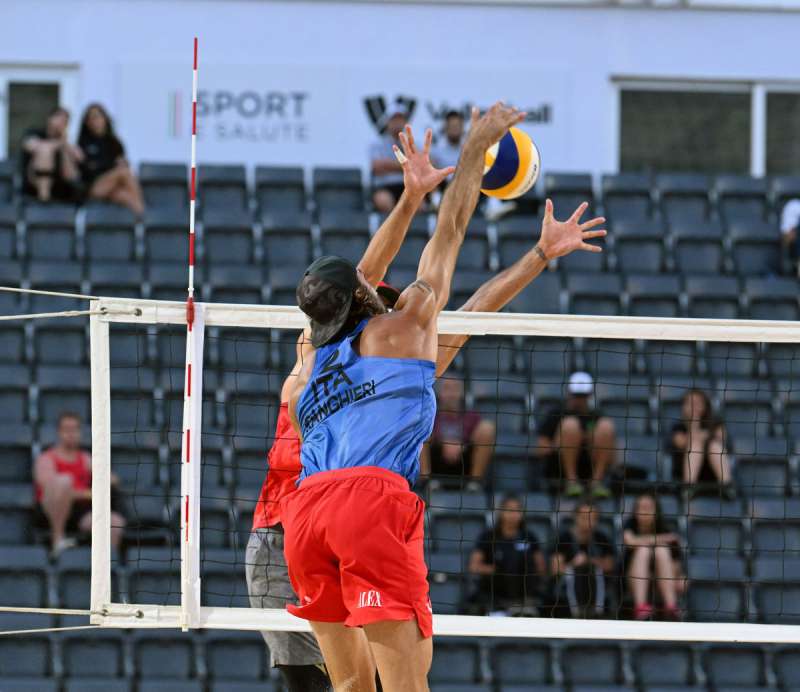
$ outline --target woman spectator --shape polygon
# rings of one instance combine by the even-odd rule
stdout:
[[[521,502],[516,496],[507,495],[502,502],[496,516],[495,527],[485,532],[480,538],[470,557],[469,572],[481,577],[477,592],[472,600],[481,612],[536,615],[535,603],[540,590],[538,585],[545,574],[545,560],[537,539],[525,528]]]
[[[138,182],[126,161],[124,147],[114,131],[113,122],[105,109],[99,104],[94,103],[89,105],[84,113],[80,129],[78,144],[83,154],[82,175],[89,199],[106,200],[126,207],[140,218],[144,211],[143,195]]]
[[[725,436],[724,425],[714,417],[710,400],[706,393],[698,389],[689,389],[684,396],[681,405],[681,421],[675,424],[672,430],[668,446],[672,454],[672,472],[674,481],[693,487],[699,484],[706,485],[722,486],[728,495],[732,492],[730,463],[724,449]]]
[[[68,111],[61,107],[56,107],[50,112],[44,128],[34,128],[25,133],[22,140],[22,159],[23,189],[25,193],[35,196],[40,202],[48,202],[52,200],[67,202],[76,202],[80,192],[80,178],[79,165],[83,158],[81,150],[69,143],[67,137],[67,130],[70,116]]]
[[[678,599],[685,589],[685,581],[681,564],[680,538],[668,526],[663,517],[660,506],[655,496],[649,493],[644,493],[636,499],[633,513],[624,526],[623,540],[625,546],[624,571],[634,603],[634,618],[639,621],[653,618],[654,608],[649,597],[651,582],[655,580],[665,619],[679,621]]]

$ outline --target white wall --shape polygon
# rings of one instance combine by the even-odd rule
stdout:
[[[217,116],[204,115],[200,161],[246,161],[250,163],[313,163],[364,164],[366,145],[374,135],[362,102],[364,96],[407,94],[420,99],[414,123],[419,128],[432,122],[427,108],[476,102],[484,106],[499,97],[533,109],[549,104],[552,121],[528,126],[541,146],[545,170],[612,170],[616,164],[617,133],[615,77],[791,82],[800,75],[797,42],[800,14],[774,12],[440,5],[289,2],[242,0],[75,0],[0,0],[0,65],[75,63],[79,78],[77,109],[94,99],[104,102],[115,116],[132,159],[187,159],[192,36],[201,40],[201,88],[209,92],[283,94],[288,106],[296,105],[291,94],[302,93],[302,108],[244,119],[229,111]],[[181,93],[183,117],[180,134],[170,130],[169,107]],[[255,106],[254,97],[245,97],[246,105]]]

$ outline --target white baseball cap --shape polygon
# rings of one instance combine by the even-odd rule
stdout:
[[[569,379],[568,388],[569,394],[587,396],[591,394],[593,390],[593,380],[590,374],[582,371],[572,373]]]

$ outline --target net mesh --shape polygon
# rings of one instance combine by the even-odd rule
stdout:
[[[734,327],[730,342],[656,341],[506,335],[472,337],[439,385],[439,414],[435,434],[422,456],[426,472],[415,489],[427,503],[425,548],[434,613],[618,619],[646,618],[705,622],[796,623],[800,618],[800,589],[795,578],[800,561],[800,506],[796,452],[799,350],[793,343],[737,343]],[[166,605],[180,604],[180,475],[186,330],[179,326],[113,324],[111,330],[111,468],[119,478],[120,511],[127,519],[124,542],[113,563],[113,601]],[[266,454],[272,444],[282,381],[294,364],[296,330],[211,327],[206,329],[203,377],[201,532],[202,606],[250,607],[245,574],[253,513],[267,470]],[[570,389],[570,375],[586,371],[594,381],[585,410]],[[692,392],[711,406],[704,413],[687,406]]]

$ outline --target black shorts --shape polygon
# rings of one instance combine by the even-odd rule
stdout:
[[[81,501],[73,503],[71,510],[66,523],[65,530],[67,534],[75,534],[80,532],[79,525],[82,518],[87,514],[91,512],[91,501]],[[41,505],[37,503],[34,512],[34,522],[36,527],[42,529],[49,529],[49,521]]]
[[[583,445],[579,453],[577,463],[577,474],[579,479],[585,481],[591,480],[593,476],[592,467],[591,454],[588,447]],[[560,452],[555,452],[546,456],[546,477],[552,481],[558,481],[563,479],[564,475],[561,463],[561,457]]]
[[[433,477],[440,476],[471,476],[472,464],[473,445],[469,443],[462,443],[461,456],[459,461],[455,463],[449,463],[444,460],[441,453],[441,445],[437,443],[431,442],[429,447],[431,464],[431,474]]]

